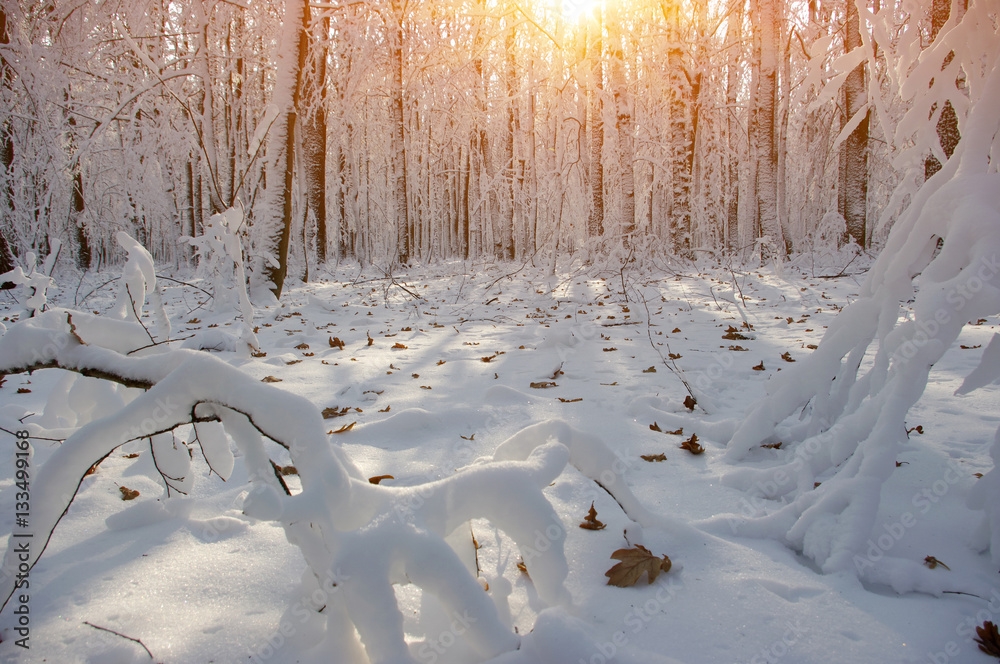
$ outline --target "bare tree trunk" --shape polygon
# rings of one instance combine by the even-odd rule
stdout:
[[[588,114],[588,124],[590,148],[589,174],[591,194],[591,206],[588,224],[588,237],[593,238],[601,237],[604,232],[604,184],[603,161],[604,126],[603,119],[603,43],[602,38],[603,24],[600,5],[594,8],[594,17],[589,26],[588,56],[591,68]]]
[[[866,227],[868,172],[868,112],[843,143],[842,175],[843,193],[843,213],[846,223],[845,242],[853,240],[860,247],[866,247]],[[848,76],[844,85],[845,107],[845,123],[850,123],[866,104],[867,98],[864,63],[860,63]],[[862,46],[858,9],[855,0],[847,0],[845,50],[849,52]]]
[[[761,52],[757,108],[757,157],[758,161],[757,184],[757,204],[759,212],[761,236],[768,236],[776,251],[784,252],[784,245],[778,216],[777,197],[777,169],[776,116],[779,31],[778,0],[756,0],[759,22]]]
[[[391,34],[391,54],[393,85],[391,94],[392,130],[392,160],[393,166],[395,219],[397,238],[396,262],[403,265],[409,263],[411,250],[410,241],[410,227],[408,211],[407,166],[407,152],[405,144],[405,125],[403,75],[404,64],[403,59],[404,27],[403,5],[401,0],[392,0],[393,22]]]
[[[727,19],[727,30],[726,43],[729,53],[727,68],[726,91],[727,118],[726,122],[727,144],[727,192],[728,198],[727,215],[726,248],[730,251],[736,251],[740,246],[738,225],[739,213],[739,159],[738,136],[739,124],[736,117],[736,107],[739,81],[740,59],[740,37],[744,11],[744,0],[740,0]]]
[[[0,166],[3,170],[0,175],[3,179],[3,203],[2,218],[8,222],[0,226],[0,275],[14,270],[15,263],[14,255],[7,237],[14,239],[13,222],[15,208],[12,167],[14,159],[14,148],[11,124],[8,117],[0,127]],[[13,82],[13,73],[4,56],[4,51],[0,49],[0,86],[6,94],[11,90]],[[6,11],[0,6],[0,45],[5,46],[10,43]],[[4,282],[0,287],[5,289],[14,287],[13,282]]]
[[[620,11],[616,9],[609,22],[613,25],[616,36],[612,41],[611,74],[617,126],[619,167],[621,174],[621,230],[625,246],[630,247],[636,229],[635,216],[634,149],[631,102],[626,74],[624,49],[625,33]]]
[[[275,212],[280,207],[280,215],[274,220],[270,233],[270,248],[275,256],[276,264],[268,264],[264,271],[265,278],[271,282],[275,297],[280,298],[286,276],[292,221],[294,162],[296,141],[295,128],[297,120],[297,111],[300,107],[301,73],[300,63],[305,59],[301,52],[302,42],[298,37],[302,27],[301,13],[304,6],[291,1],[286,4],[283,22],[284,33],[280,42],[284,46],[279,53],[278,72],[274,95],[278,104],[286,104],[287,110],[278,122],[269,151],[274,153],[273,166],[278,170],[269,181],[272,187],[281,181],[281,190],[273,202]]]
[[[312,212],[316,226],[316,244],[317,260],[320,265],[326,263],[328,242],[327,221],[326,179],[327,163],[327,84],[327,51],[325,43],[329,32],[329,17],[324,17],[319,22],[319,26],[325,29],[321,39],[317,38],[308,0],[304,0],[299,50],[300,57],[299,66],[302,71],[300,97],[303,103],[302,142],[306,202],[308,210]]]
[[[500,232],[496,238],[498,256],[507,260],[513,260],[515,256],[514,229],[515,221],[515,190],[516,168],[514,148],[517,117],[516,95],[517,91],[516,50],[516,25],[513,11],[509,11],[505,31],[505,81],[507,101],[506,106],[506,120],[503,145],[504,215]]]

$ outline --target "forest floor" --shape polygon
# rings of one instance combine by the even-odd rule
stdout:
[[[604,440],[619,456],[627,483],[649,510],[694,525],[715,515],[760,516],[778,505],[726,486],[721,480],[733,466],[722,454],[739,417],[767,391],[769,378],[812,351],[836,313],[859,294],[862,275],[837,275],[840,267],[813,268],[803,261],[798,265],[737,272],[715,267],[678,275],[665,268],[562,272],[551,278],[543,268],[445,262],[389,277],[354,265],[290,288],[278,306],[256,308],[261,355],[218,353],[256,381],[268,377],[326,410],[331,437],[367,476],[392,475],[382,482],[404,486],[449,476],[529,424],[559,418]],[[910,413],[910,442],[884,492],[872,545],[895,556],[942,561],[941,573],[982,578],[982,596],[897,594],[886,588],[862,586],[853,575],[821,575],[810,561],[776,541],[748,539],[715,527],[690,538],[650,527],[637,532],[614,499],[570,466],[545,493],[565,525],[571,607],[559,609],[586,634],[579,642],[537,634],[532,646],[494,661],[512,663],[679,662],[685,664],[785,662],[795,663],[990,662],[973,641],[974,625],[1000,618],[1000,580],[986,557],[971,551],[968,543],[981,515],[965,507],[965,494],[992,465],[987,452],[999,419],[995,386],[961,398],[952,395],[1000,324],[992,319],[968,327],[934,372],[923,398]],[[283,634],[306,564],[279,526],[243,517],[240,505],[249,485],[241,463],[226,483],[195,462],[197,481],[191,495],[168,499],[144,441],[120,447],[88,478],[31,576],[31,650],[14,646],[16,618],[8,609],[0,618],[0,662],[150,662],[140,645],[91,624],[143,641],[157,663],[338,661],[336,655],[305,649],[294,630]],[[527,636],[543,606],[518,564],[520,555],[512,541],[486,521],[472,523],[481,575],[511,628]],[[476,660],[435,602],[410,585],[396,589],[413,657],[429,664],[470,664]],[[52,369],[29,375],[8,375],[0,390],[0,417],[45,423],[46,400],[63,377]],[[174,336],[232,323],[232,312],[212,312],[203,292],[163,280]],[[674,563],[653,585],[619,588],[606,585],[613,550],[639,543]],[[12,530],[16,489],[11,463],[0,466],[0,533]],[[85,300],[86,309],[106,313],[114,300],[108,287]],[[772,465],[787,451],[761,447],[745,464]],[[593,504],[604,530],[576,528]],[[679,446],[694,434],[706,450],[697,456]],[[36,463],[43,463],[54,443],[37,443]],[[50,298],[63,307],[74,297],[71,288]],[[122,502],[121,485],[140,492],[133,502]],[[274,446],[273,460],[288,465],[287,451]],[[691,407],[682,376],[699,398]]]

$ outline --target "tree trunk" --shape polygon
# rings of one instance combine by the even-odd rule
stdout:
[[[0,218],[6,223],[0,224],[0,275],[14,270],[15,263],[14,256],[8,238],[14,239],[14,230],[13,218],[15,211],[12,168],[14,156],[14,148],[11,124],[8,117],[0,127],[0,166],[4,170],[0,174],[4,180],[3,193],[3,209]],[[13,73],[4,56],[4,51],[0,49],[0,84],[7,98],[13,83]],[[10,41],[8,32],[6,11],[0,6],[0,45],[7,46]],[[4,282],[0,287],[5,289],[14,287],[13,282]]]
[[[624,24],[619,10],[615,10],[609,22],[614,26],[616,37],[612,41],[611,72],[616,118],[616,128],[618,140],[618,154],[621,177],[621,230],[625,246],[630,247],[636,230],[635,215],[634,148],[631,102],[628,86],[625,63],[625,35]]]
[[[326,263],[328,238],[327,227],[326,173],[327,167],[327,120],[326,116],[327,98],[327,55],[325,43],[329,28],[329,18],[320,20],[320,26],[326,28],[322,39],[317,39],[308,0],[304,0],[299,49],[300,58],[299,66],[302,70],[300,98],[304,107],[301,111],[302,117],[302,148],[306,203],[308,210],[312,212],[316,226],[316,244],[317,260],[320,265]]]
[[[740,37],[743,18],[744,0],[740,0],[727,19],[727,30],[726,43],[729,53],[727,65],[726,98],[727,172],[727,189],[728,201],[727,212],[726,248],[730,251],[736,251],[740,246],[738,225],[739,213],[739,159],[738,136],[739,124],[736,118],[736,106],[739,87],[740,54],[741,50]]]
[[[841,178],[843,187],[843,214],[846,224],[845,243],[852,240],[860,247],[866,247],[866,229],[868,168],[867,164],[868,148],[868,111],[866,115],[845,141],[842,147],[843,153]],[[866,104],[867,98],[864,63],[860,63],[848,76],[844,85],[845,107],[845,122],[849,123]],[[858,10],[856,0],[847,0],[845,50],[849,52],[862,46]]]
[[[497,239],[501,244],[499,256],[509,261],[513,260],[515,256],[514,229],[515,221],[515,190],[516,166],[514,150],[517,106],[515,97],[517,92],[516,71],[516,32],[514,12],[508,13],[505,40],[505,78],[507,101],[507,115],[504,136],[503,156],[504,160],[504,217],[500,235]]]
[[[407,167],[406,161],[404,100],[403,75],[404,62],[403,57],[404,27],[403,6],[401,0],[392,0],[393,18],[391,48],[392,76],[393,76],[391,98],[392,128],[391,146],[394,184],[393,195],[397,241],[396,262],[402,265],[409,263],[411,253],[408,208]]]
[[[776,251],[783,253],[784,245],[778,216],[777,195],[777,165],[776,118],[779,30],[778,0],[756,0],[760,38],[760,69],[756,110],[757,120],[757,203],[759,214],[761,236],[767,236]]]
[[[602,38],[603,24],[600,5],[593,9],[594,17],[589,26],[590,39],[587,50],[591,68],[588,114],[588,123],[590,150],[589,176],[591,195],[591,206],[588,224],[588,237],[593,238],[601,237],[604,232],[604,190],[603,157],[604,130],[603,125],[603,43]]]
[[[283,32],[278,55],[278,71],[275,84],[274,103],[287,109],[277,122],[268,152],[274,155],[272,164],[276,172],[267,180],[272,187],[281,181],[281,190],[273,200],[272,216],[273,220],[269,237],[269,249],[274,256],[276,263],[269,263],[264,270],[264,277],[271,282],[275,297],[280,298],[287,273],[288,256],[292,222],[292,209],[294,166],[294,156],[296,143],[295,128],[297,120],[297,110],[300,106],[301,72],[299,64],[304,58],[300,51],[303,42],[298,38],[301,30],[303,6],[289,0],[284,7]]]

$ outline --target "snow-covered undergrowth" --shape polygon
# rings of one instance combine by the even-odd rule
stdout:
[[[1000,594],[990,556],[977,553],[980,513],[967,508],[996,500],[974,474],[991,472],[989,417],[970,417],[995,403],[994,387],[955,400],[951,395],[978,362],[998,320],[961,328],[957,344],[944,352],[921,400],[909,410],[910,440],[896,451],[901,465],[886,481],[863,555],[945,563],[927,572],[941,577],[939,588],[978,595],[895,595],[883,585],[860,585],[853,574],[824,574],[782,541],[742,537],[742,522],[778,510],[789,481],[772,474],[743,489],[719,482],[746,467],[770,468],[801,451],[754,446],[740,462],[725,452],[741,415],[782,375],[806,359],[840,309],[862,295],[857,278],[835,276],[843,265],[813,266],[807,258],[781,272],[708,269],[682,277],[651,269],[601,275],[579,271],[546,278],[542,269],[449,263],[396,275],[401,285],[351,267],[287,292],[282,304],[255,311],[260,353],[243,343],[212,352],[150,345],[143,327],[91,313],[54,309],[30,321],[11,324],[0,342],[0,360],[8,373],[0,391],[0,428],[32,432],[31,522],[15,525],[18,488],[13,463],[0,469],[0,524],[10,534],[34,533],[32,556],[38,556],[47,526],[60,522],[30,577],[31,657],[16,646],[15,600],[0,615],[3,661],[150,662],[141,646],[90,624],[141,640],[158,662],[504,662],[509,663],[828,661],[830,651],[849,662],[928,661],[928,656],[956,652],[949,661],[977,661],[970,623],[1000,617]],[[202,291],[160,281],[175,338],[238,327],[230,312],[205,310]],[[612,551],[639,544],[674,563],[653,585],[606,586]],[[113,310],[113,294],[103,291],[88,302],[88,312]],[[592,504],[604,530],[578,529]],[[706,450],[698,456],[678,447],[694,433]],[[29,374],[10,372],[28,364],[52,366]],[[684,405],[689,387],[699,399],[694,411]]]

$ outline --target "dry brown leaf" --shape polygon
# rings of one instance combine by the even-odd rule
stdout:
[[[378,412],[384,413],[385,412],[389,412],[391,407],[392,406],[388,405],[383,409],[379,409]]]
[[[138,490],[134,490],[124,486],[119,486],[119,489],[122,494],[122,500],[125,501],[133,500],[141,494]]]
[[[122,454],[123,458],[129,459],[136,458],[140,455],[139,454],[138,452],[123,455]]]
[[[752,338],[747,336],[740,333],[739,329],[729,324],[727,331],[722,337],[723,339],[730,340],[749,340]]]
[[[323,419],[329,419],[338,417],[346,415],[351,409],[350,407],[344,407],[340,409],[339,410],[337,406],[329,407],[323,409],[322,414]]]
[[[679,327],[675,327],[671,332],[672,334],[681,333],[681,329]]]
[[[648,426],[651,431],[658,432],[662,432],[661,428],[658,425],[654,420],[654,423]]]
[[[762,361],[757,365],[753,366],[752,369],[756,371],[764,371],[765,367],[763,361]]]
[[[603,348],[603,352],[613,352],[619,350],[615,347],[610,347],[606,348]]]
[[[465,440],[472,441],[474,440],[476,434],[474,433],[469,436],[460,435],[461,438]]]
[[[657,371],[655,367],[656,366],[651,366],[648,368],[641,371],[644,373],[656,373]]]
[[[594,530],[602,530],[607,526],[597,519],[597,513],[593,502],[583,522],[579,524],[579,527],[583,529]]]
[[[296,349],[301,350],[305,350],[309,349],[309,345],[307,343],[303,342],[293,347]]]
[[[607,584],[619,587],[627,587],[634,586],[645,573],[648,583],[653,584],[660,572],[669,572],[672,565],[669,557],[665,555],[661,558],[655,556],[647,549],[640,544],[631,549],[618,549],[609,557],[621,561],[604,573],[608,578]]]
[[[278,473],[283,476],[298,475],[298,471],[296,467],[292,465],[285,466],[275,465],[275,468]]]
[[[661,462],[667,460],[665,453],[659,453],[661,454],[640,455],[642,459],[648,462]]]
[[[31,393],[31,390],[28,388],[20,387],[22,388],[18,388],[17,392],[18,394]]]
[[[267,376],[263,378],[261,382],[270,383],[282,382],[282,379],[274,377],[275,376]]]
[[[529,387],[537,389],[544,389],[548,388],[557,387],[556,383],[552,381],[542,381],[538,382],[530,382]]]
[[[357,422],[355,421],[338,429],[331,432],[333,434],[339,434],[347,432],[351,430],[355,426]]]
[[[387,474],[383,475],[379,475],[375,476],[369,478],[369,483],[378,485],[382,480],[391,479],[395,479],[394,476]]]
[[[681,359],[682,355],[678,353],[668,353],[668,355],[669,359],[674,360]]]
[[[663,433],[670,435],[676,435],[678,436],[683,435],[683,427],[680,428],[676,430],[666,431]]]
[[[1000,658],[1000,634],[996,625],[990,621],[985,621],[982,626],[976,628],[977,637],[974,639],[978,645],[980,650],[989,655]]]
[[[680,448],[687,450],[693,454],[696,455],[702,454],[706,449],[697,442],[698,438],[696,434],[692,434],[690,438],[681,443]]]
[[[328,341],[330,347],[335,348],[342,350],[345,348],[345,343],[338,337],[330,337]]]
[[[407,349],[408,347],[400,342],[396,342],[392,347],[394,349]]]
[[[697,401],[691,395],[687,395],[684,400],[683,405],[689,410],[693,411],[695,406],[697,405]]]
[[[572,403],[579,402],[583,400],[583,398],[571,398],[567,399],[567,398],[558,397],[558,400],[563,403]]]
[[[781,355],[780,357],[787,362],[793,362],[797,361],[795,359],[791,357],[790,352],[786,352]]]
[[[924,560],[924,564],[931,569],[935,569],[936,567],[940,566],[950,571],[950,567],[933,556],[927,556]]]

